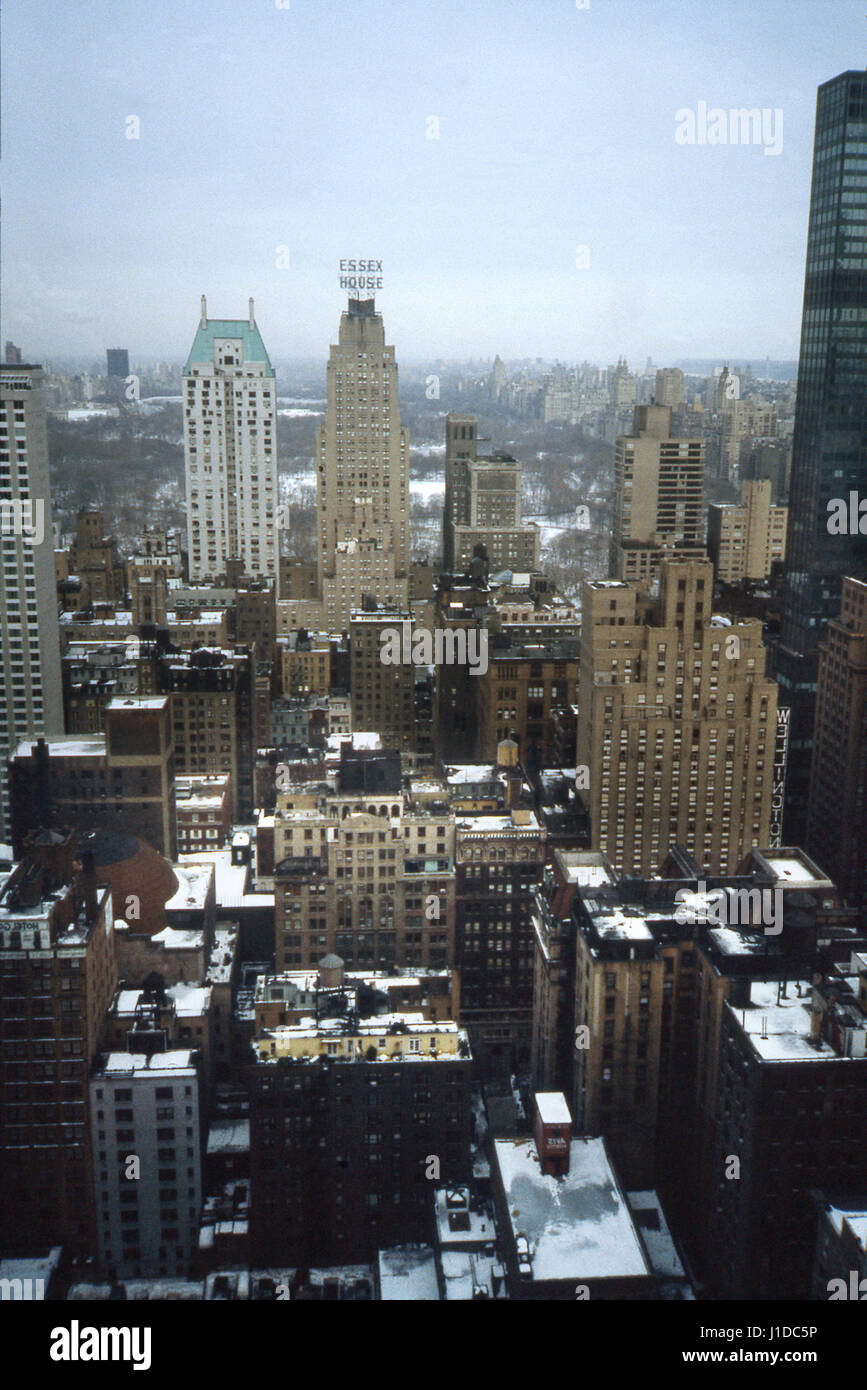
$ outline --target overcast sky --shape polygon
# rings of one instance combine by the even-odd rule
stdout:
[[[211,317],[245,317],[249,294],[271,358],[326,356],[346,298],[337,285],[340,257],[381,257],[385,286],[376,299],[399,358],[487,356],[614,360],[623,352],[634,366],[686,357],[797,357],[816,88],[840,71],[865,65],[866,0],[590,0],[586,10],[569,0],[289,0],[142,0],[5,0],[3,11],[3,339],[11,337],[31,360],[127,345],[133,358],[185,358],[205,291]],[[679,144],[675,113],[713,107],[782,110],[782,150],[774,156],[759,145]],[[139,139],[127,139],[131,116],[140,120]]]

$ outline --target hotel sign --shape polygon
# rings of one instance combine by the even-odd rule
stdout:
[[[790,707],[778,707],[773,760],[771,801],[769,823],[768,846],[773,849],[782,847],[783,815],[785,796],[786,770],[790,724]]]
[[[370,291],[382,289],[382,259],[341,259],[339,263],[340,269],[340,288],[353,291],[363,290]]]

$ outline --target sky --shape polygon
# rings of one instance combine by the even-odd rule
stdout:
[[[249,295],[272,360],[326,356],[347,297],[338,284],[340,258],[381,258],[384,284],[376,299],[399,359],[489,357],[610,362],[625,354],[632,367],[693,357],[797,358],[817,85],[847,69],[865,67],[866,0],[578,0],[447,0],[75,0],[5,0],[2,15],[2,340],[13,338],[29,361],[101,353],[110,345],[127,346],[133,361],[184,360],[194,337],[202,292],[211,317],[246,317]],[[767,110],[767,135],[754,144],[683,142],[700,108]]]

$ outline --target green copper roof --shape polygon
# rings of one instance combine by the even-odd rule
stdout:
[[[188,375],[192,364],[212,364],[214,360],[214,338],[242,339],[244,362],[265,363],[270,377],[275,375],[257,325],[251,328],[247,319],[239,320],[207,319],[205,327],[199,326],[183,372]]]

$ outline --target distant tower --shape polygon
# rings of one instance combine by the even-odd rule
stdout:
[[[43,376],[41,366],[7,365],[0,368],[0,622],[0,840],[5,840],[8,830],[7,760],[19,742],[42,735],[53,736],[63,733],[59,639]]]
[[[186,489],[190,579],[212,579],[227,573],[229,559],[239,560],[245,575],[277,578],[276,510],[277,496],[276,377],[255,321],[251,298],[247,320],[208,319],[203,295],[200,322],[184,371]]]
[[[21,350],[10,340],[6,340],[5,347],[5,362],[9,365],[20,365],[22,361],[22,357]]]
[[[705,553],[702,512],[704,473],[704,441],[672,438],[672,407],[656,404],[635,407],[631,434],[618,436],[615,447],[615,505],[610,550],[610,572],[613,579],[646,581],[658,577],[662,557],[703,559]]]
[[[398,401],[398,373],[393,346],[386,346],[382,316],[376,312],[374,299],[351,299],[341,316],[338,344],[332,345],[327,370],[326,418],[318,433],[316,453],[318,480],[318,581],[329,631],[348,629],[350,612],[361,608],[364,593],[374,593],[383,606],[404,610],[408,609],[409,537],[409,434],[400,421]]]
[[[531,524],[521,525],[522,465],[510,455],[499,450],[480,451],[476,416],[450,413],[446,418],[445,494],[443,518],[443,564],[446,572],[465,573],[479,545],[483,546],[492,574],[507,569],[520,572],[531,572],[539,568],[539,528]]]
[[[108,348],[106,352],[107,366],[107,377],[124,379],[129,376],[129,354],[126,348]]]

